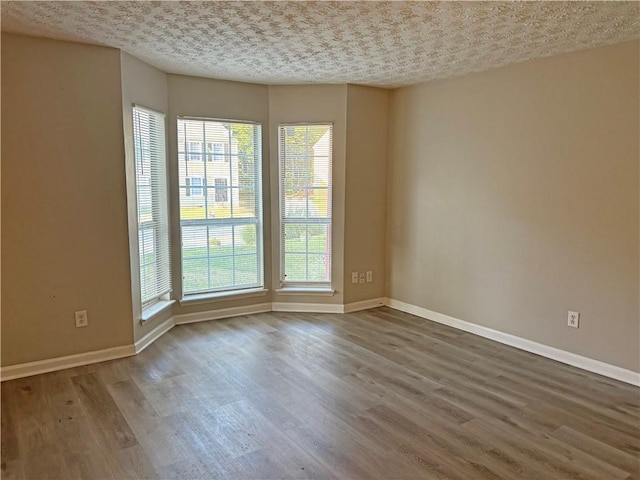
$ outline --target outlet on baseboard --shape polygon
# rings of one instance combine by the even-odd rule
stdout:
[[[568,321],[567,323],[569,327],[575,328],[579,328],[579,322],[580,314],[579,312],[569,311],[568,314]]]

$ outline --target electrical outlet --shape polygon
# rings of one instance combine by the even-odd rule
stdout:
[[[366,274],[366,282],[369,283],[373,282],[373,272],[371,271],[367,271]]]
[[[352,272],[352,284],[357,284],[358,282],[358,272]]]
[[[359,274],[359,283],[365,283],[365,274],[364,272]]]
[[[568,314],[568,326],[574,328],[579,328],[579,322],[580,314],[579,312],[569,311]]]
[[[75,314],[75,323],[77,328],[86,327],[88,326],[88,317],[87,310],[83,310],[81,311],[76,311]]]

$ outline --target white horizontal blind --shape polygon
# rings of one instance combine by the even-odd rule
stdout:
[[[332,204],[332,125],[328,124],[279,125],[280,210],[281,284],[292,286],[325,286],[331,284]]]
[[[185,295],[211,292],[236,290],[263,286],[262,211],[261,178],[261,125],[250,123],[221,121],[205,119],[179,118],[177,123],[178,157],[183,291]]]
[[[133,106],[133,126],[137,211],[141,301],[143,310],[157,302],[160,298],[171,292],[171,272],[166,158],[165,137],[165,115],[139,106]]]

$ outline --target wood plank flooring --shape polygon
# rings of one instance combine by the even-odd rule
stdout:
[[[385,307],[351,314],[260,314],[176,327],[138,356],[2,383],[2,479],[109,479],[150,478],[183,479],[592,479],[640,479],[640,389]]]

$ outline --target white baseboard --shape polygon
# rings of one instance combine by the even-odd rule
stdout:
[[[136,341],[134,345],[136,354],[141,352],[160,337],[173,328],[176,324],[173,317],[170,317],[150,331],[140,339]]]
[[[8,366],[0,368],[0,379],[3,381],[46,373],[90,364],[135,355],[136,353],[134,345],[126,345],[117,347],[60,357],[25,363]]]
[[[640,387],[640,373],[629,370],[553,347],[539,343],[462,320],[417,306],[393,299],[387,298],[384,303],[392,308],[461,330],[465,331],[508,345],[588,371]]]
[[[222,309],[186,314],[176,315],[173,317],[176,325],[185,324],[231,317],[246,315],[251,314],[268,312],[272,311],[272,303],[262,303],[258,304],[238,307],[233,307]]]
[[[385,305],[385,300],[387,300],[383,297],[379,298],[345,304],[343,309],[343,313],[348,313],[355,312],[368,309],[380,307]]]
[[[271,310],[277,312],[287,312],[310,313],[343,313],[343,305],[339,304],[323,304],[301,303],[275,302],[270,305],[272,305]]]
[[[177,325],[273,311],[286,312],[325,313],[334,313],[353,312],[384,305],[384,299],[380,298],[344,305],[334,304],[282,303],[264,303],[239,307],[234,307],[190,314],[175,315],[161,323],[133,344],[78,354],[13,365],[0,368],[0,381],[10,380],[115,359],[135,355],[141,352],[160,337]]]

